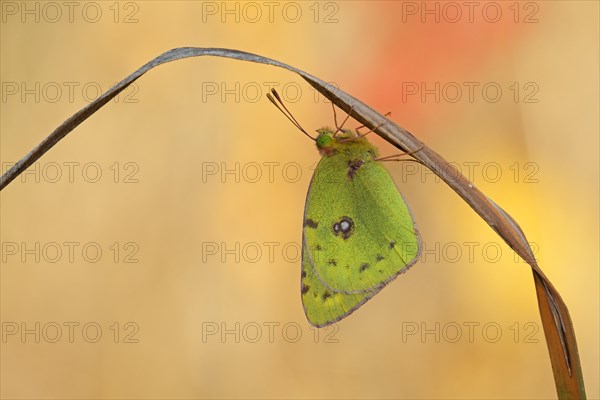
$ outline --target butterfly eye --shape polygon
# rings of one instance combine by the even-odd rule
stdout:
[[[320,149],[321,148],[328,146],[331,143],[333,139],[330,135],[322,133],[318,136],[317,141],[317,145]]]

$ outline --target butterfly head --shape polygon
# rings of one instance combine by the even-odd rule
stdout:
[[[343,148],[348,146],[350,144],[357,144],[366,140],[358,136],[354,131],[343,129],[336,132],[332,128],[324,127],[317,130],[318,135],[315,141],[317,147],[321,155],[330,155],[334,154]]]
[[[329,154],[333,154],[335,152],[334,145],[335,140],[333,135],[333,131],[329,128],[322,128],[317,130],[318,136],[314,139],[318,150],[321,155]]]
[[[334,136],[334,132],[329,128],[322,128],[317,130],[318,135],[315,142],[318,148],[319,149],[324,149],[330,147],[334,142],[335,141]]]

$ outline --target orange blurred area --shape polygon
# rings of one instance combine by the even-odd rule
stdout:
[[[301,124],[309,131],[334,123],[331,106],[302,79],[276,67],[205,57],[166,64],[149,72],[65,138],[0,193],[1,291],[0,394],[2,398],[309,398],[556,398],[556,392],[530,270],[454,192],[431,172],[411,162],[386,165],[413,210],[425,248],[419,262],[352,315],[326,330],[309,327],[299,298],[302,219],[306,191],[319,156],[313,144],[265,99],[269,88],[275,87]],[[597,2],[162,2],[2,2],[1,44],[0,162],[3,173],[73,113],[152,58],[171,48],[188,46],[232,48],[272,57],[333,83],[391,118],[452,162],[482,190],[520,222],[544,270],[568,305],[577,335],[588,398],[599,398],[599,79],[599,7]],[[398,153],[397,149],[371,133],[382,155]]]

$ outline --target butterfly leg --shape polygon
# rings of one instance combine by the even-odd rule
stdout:
[[[419,163],[423,165],[426,165],[421,162],[421,161],[414,159],[402,159],[398,157],[409,156],[410,156],[422,150],[424,147],[422,144],[419,148],[410,152],[405,152],[400,154],[396,154],[388,156],[376,158],[375,161],[411,161]]]
[[[334,104],[332,101],[332,106],[334,114],[334,122],[336,126],[336,130],[333,135],[335,136],[338,132],[340,132],[347,121],[350,117],[350,115],[353,109],[353,106],[351,106],[350,112],[349,112],[344,120],[341,125],[338,126],[336,113]]]
[[[366,126],[364,125],[362,125],[358,126],[355,130],[358,134],[360,129],[366,128]],[[387,117],[391,115],[391,111],[387,112],[387,113],[383,115],[386,117]]]

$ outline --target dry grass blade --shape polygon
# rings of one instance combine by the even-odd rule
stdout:
[[[478,189],[454,167],[434,151],[415,138],[412,134],[358,100],[328,84],[305,77],[309,83],[334,103],[367,127],[371,129],[398,148],[410,154],[417,160],[430,169],[443,180],[471,206],[513,250],[531,266],[534,278],[539,308],[553,370],[558,397],[562,399],[576,399],[585,398],[585,390],[574,329],[567,307],[560,295],[540,268],[522,230],[513,218]]]
[[[486,196],[459,172],[437,153],[422,143],[407,131],[355,98],[315,77],[289,65],[261,56],[234,50],[210,48],[177,48],[166,52],[144,65],[63,123],[0,178],[0,190],[4,189],[9,183],[38,159],[71,131],[146,72],[159,65],[180,59],[199,56],[217,56],[266,64],[284,68],[299,74],[322,94],[357,120],[403,151],[411,154],[414,158],[437,174],[477,212],[532,269],[541,317],[553,370],[558,397],[562,399],[586,397],[574,330],[567,307],[558,293],[538,265],[524,234],[516,222],[501,208]]]

